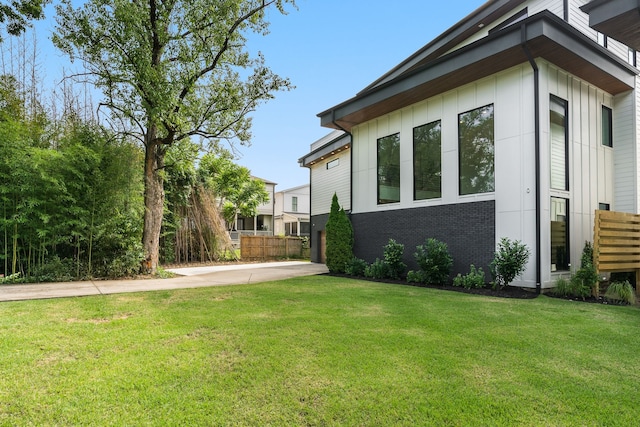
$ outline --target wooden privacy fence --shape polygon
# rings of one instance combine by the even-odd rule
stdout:
[[[634,271],[636,279],[636,292],[640,292],[640,215],[619,212],[596,210],[594,226],[594,264],[598,272],[627,272]]]
[[[242,235],[240,248],[241,252],[241,258],[248,261],[263,260],[269,260],[287,258],[310,258],[310,252],[306,240],[296,237],[258,236],[248,236]]]

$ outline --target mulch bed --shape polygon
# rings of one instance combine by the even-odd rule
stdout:
[[[363,280],[374,282],[394,284],[429,288],[464,293],[504,298],[527,299],[534,299],[539,295],[532,289],[527,289],[519,287],[514,287],[508,286],[499,290],[495,290],[491,288],[467,289],[462,287],[458,287],[450,285],[430,285],[426,284],[410,283],[406,281],[385,279],[375,279],[363,277],[356,277],[344,274],[328,273],[326,275]]]

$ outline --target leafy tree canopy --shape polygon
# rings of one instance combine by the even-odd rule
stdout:
[[[245,48],[248,33],[266,35],[269,24],[265,18],[267,9],[275,8],[284,14],[287,2],[295,6],[294,0],[111,0],[87,0],[80,8],[74,8],[71,0],[63,0],[57,8],[57,26],[52,42],[74,59],[81,59],[87,71],[85,77],[103,91],[105,98],[102,104],[109,110],[112,123],[119,129],[136,137],[145,146],[145,210],[143,240],[146,268],[154,272],[158,262],[160,232],[164,206],[164,182],[165,156],[169,147],[178,141],[195,137],[214,142],[221,139],[246,143],[250,141],[250,114],[263,101],[273,98],[275,92],[291,88],[290,82],[274,73],[267,67],[261,53],[253,57]]]
[[[11,0],[13,1],[0,3],[0,21],[5,27],[8,34],[13,35],[20,35],[29,25],[29,20],[43,19],[44,15],[43,7],[51,0]],[[0,35],[0,42],[3,40]]]

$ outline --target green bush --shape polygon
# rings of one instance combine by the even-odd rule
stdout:
[[[331,209],[326,226],[326,265],[330,272],[335,273],[345,273],[346,265],[350,262],[353,257],[353,229],[351,223],[344,210],[339,206],[337,195],[334,193],[332,200]]]
[[[555,295],[562,297],[571,297],[584,299],[591,294],[591,287],[585,285],[581,278],[573,274],[569,279],[562,277],[556,278],[555,287],[551,292]]]
[[[453,280],[454,286],[460,286],[466,288],[466,289],[481,288],[485,287],[485,274],[482,268],[475,269],[477,268],[472,264],[470,267],[470,272],[463,276],[459,273]]]
[[[365,271],[368,265],[366,261],[356,257],[353,257],[347,264],[345,267],[345,273],[351,276],[361,277],[365,277]]]
[[[387,279],[390,275],[390,270],[388,264],[382,260],[376,258],[375,262],[369,265],[365,269],[365,277],[369,278],[378,279]]]
[[[29,278],[29,281],[40,282],[62,282],[71,281],[75,278],[77,278],[76,271],[77,266],[74,260],[66,258],[62,259],[55,255],[41,265],[35,268]]]
[[[605,294],[605,298],[610,301],[623,304],[636,304],[636,298],[635,291],[632,285],[627,281],[622,282],[613,282],[609,285]]]
[[[407,274],[407,282],[412,283],[426,283],[426,279],[425,274],[422,270],[414,271],[415,270],[410,270]]]
[[[565,297],[574,296],[572,287],[571,282],[564,277],[560,277],[556,279],[554,288],[551,292],[556,296]]]
[[[407,265],[403,261],[404,245],[396,242],[394,239],[390,239],[388,243],[384,248],[384,261],[388,266],[388,277],[392,279],[400,279],[405,273]]]
[[[502,238],[498,246],[498,250],[495,252],[494,259],[491,264],[491,272],[494,279],[494,288],[502,288],[509,284],[518,276],[523,273],[526,267],[530,254],[528,247],[517,240],[512,242],[509,238]]]
[[[417,245],[414,257],[420,269],[421,273],[412,272],[410,281],[416,281],[419,279],[421,283],[438,284],[443,284],[448,281],[451,270],[454,261],[448,251],[447,244],[436,239],[432,238],[428,238],[423,245]]]

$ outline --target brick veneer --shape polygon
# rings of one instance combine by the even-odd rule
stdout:
[[[391,238],[405,245],[404,262],[408,265],[408,269],[417,269],[417,265],[413,256],[416,246],[424,243],[426,239],[432,237],[447,243],[449,251],[453,258],[452,277],[459,273],[467,273],[471,264],[484,269],[487,281],[491,280],[489,265],[493,258],[496,243],[495,232],[495,201],[484,201],[440,206],[355,214],[350,215],[355,234],[354,254],[370,263],[383,256],[383,248]]]

